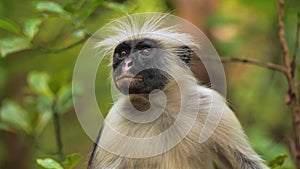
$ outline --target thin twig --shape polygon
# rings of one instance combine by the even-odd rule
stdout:
[[[59,53],[70,49],[80,44],[85,42],[90,36],[91,35],[86,35],[85,37],[65,47],[56,49],[52,49],[46,48],[40,46],[37,48],[43,52],[50,53]]]
[[[257,66],[266,68],[277,71],[284,73],[286,72],[285,66],[284,68],[283,66],[270,62],[266,62],[266,63],[251,59],[236,58],[228,57],[222,57],[221,60],[222,63],[226,63],[235,62],[245,63],[255,65]]]

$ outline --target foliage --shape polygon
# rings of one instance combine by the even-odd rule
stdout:
[[[72,106],[72,90],[70,84],[66,84],[61,87],[56,93],[50,89],[49,82],[49,75],[43,72],[33,72],[29,74],[27,81],[28,81],[28,86],[27,91],[31,95],[24,98],[24,102],[28,105],[25,106],[33,108],[33,110],[27,110],[20,105],[16,102],[12,100],[5,100],[2,104],[0,111],[1,122],[0,123],[3,128],[1,129],[6,129],[10,131],[16,129],[23,132],[25,134],[31,136],[35,136],[40,134],[51,119],[54,113],[65,114]]]
[[[63,9],[63,7],[57,3],[48,1],[40,1],[35,3],[34,1],[33,6],[37,11],[43,13],[42,17],[36,18],[31,18],[27,19],[21,27],[6,19],[0,19],[0,27],[12,33],[16,34],[15,36],[7,37],[0,40],[1,43],[0,48],[0,53],[3,58],[8,54],[21,51],[26,49],[35,48],[40,48],[34,40],[34,38],[39,30],[40,25],[48,19],[50,14],[50,16],[54,17],[57,15],[70,22],[75,25],[74,30],[75,32],[78,31],[76,28],[80,28],[84,20],[91,14],[91,10],[86,10],[83,15],[78,16],[72,15],[75,13],[71,13]],[[85,33],[84,31],[81,32]],[[83,36],[85,35],[80,35]]]
[[[60,163],[50,158],[41,159],[37,159],[37,163],[44,168],[49,169],[73,169],[82,159],[82,155],[77,153],[73,153],[73,154],[68,155],[64,161]]]
[[[1,126],[3,126],[2,130],[3,129],[12,130],[8,127],[11,126],[12,126],[17,129],[22,130],[27,134],[32,134],[33,130],[31,125],[30,122],[29,114],[15,102],[13,101],[7,101],[5,102],[4,102],[2,107],[0,111],[1,111],[1,119],[2,121]]]
[[[268,166],[273,169],[283,165],[283,164],[285,160],[288,156],[289,155],[284,154],[280,154],[282,155],[279,155],[272,160],[268,162]]]
[[[24,99],[24,104],[29,107],[28,111],[15,101],[11,100],[7,100],[3,101],[2,106],[0,110],[0,129],[5,130],[12,132],[17,132],[19,131],[24,134],[35,139],[37,143],[39,136],[43,131],[48,124],[51,119],[55,120],[55,114],[62,115],[71,109],[73,105],[72,98],[72,89],[70,84],[65,84],[60,87],[56,92],[50,87],[50,78],[48,74],[43,72],[31,72],[28,76],[27,80],[28,84],[27,92],[31,94]],[[80,154],[70,154],[63,163],[64,168],[69,169],[73,168],[82,158]],[[45,160],[38,159],[37,163],[42,166],[46,168],[55,168],[59,169],[60,165],[52,159],[43,159]],[[61,153],[62,150],[57,150],[57,153]],[[57,154],[61,156],[63,154]],[[75,91],[76,94],[76,88]]]
[[[44,168],[49,169],[63,169],[63,167],[56,161],[52,159],[48,158],[44,159],[37,159],[37,163]]]
[[[89,17],[93,14],[98,7],[102,5],[107,8],[115,11],[124,13],[127,12],[132,12],[136,7],[136,3],[135,5],[129,4],[122,4],[108,1],[100,0],[95,0],[86,7],[83,5],[88,2],[81,1],[82,3],[75,4],[71,2],[64,5],[64,6],[55,2],[49,1],[37,1],[32,3],[32,4],[36,11],[41,13],[41,16],[37,18],[29,18],[25,20],[23,25],[19,26],[12,21],[6,18],[4,19],[0,19],[0,28],[5,30],[14,34],[14,35],[4,38],[0,38],[0,56],[4,57],[10,54],[28,49],[39,49],[44,51],[53,52],[58,52],[61,50],[51,50],[43,47],[39,45],[37,41],[35,41],[35,37],[38,33],[41,25],[49,20],[49,18],[54,18],[58,17],[66,22],[73,24],[72,31],[72,36],[82,38],[84,39],[90,35],[87,30],[84,24]],[[156,1],[152,1],[152,6],[156,6]],[[147,5],[147,9],[151,9],[151,5]],[[69,49],[67,48],[61,48],[64,49]],[[146,12],[146,10],[143,11]]]

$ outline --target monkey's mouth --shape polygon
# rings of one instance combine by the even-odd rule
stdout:
[[[125,82],[134,83],[132,84],[136,83],[144,81],[142,80],[144,79],[140,76],[136,76],[122,75],[124,76],[120,76],[116,79],[118,83],[120,81],[121,83]]]
[[[122,75],[116,78],[116,84],[118,88],[122,91],[126,93],[129,93],[124,91],[129,90],[135,86],[139,83],[143,82],[144,80],[142,76],[138,76],[126,75]]]
[[[151,68],[153,69],[146,69],[142,71],[135,75],[127,73],[125,73],[115,78],[115,83],[117,88],[124,94],[148,94],[157,89],[162,90],[163,90],[166,85],[168,82],[168,78],[167,74],[157,69]]]

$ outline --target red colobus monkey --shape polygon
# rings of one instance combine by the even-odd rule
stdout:
[[[214,169],[268,169],[263,161],[250,146],[239,122],[231,109],[227,106],[224,98],[217,92],[212,89],[199,85],[190,68],[191,58],[201,54],[201,50],[205,50],[205,44],[199,44],[191,34],[180,32],[180,25],[166,26],[169,14],[148,14],[146,18],[140,15],[127,16],[112,22],[106,26],[106,38],[98,42],[96,46],[100,54],[111,55],[112,78],[116,87],[122,94],[109,112],[89,160],[88,169]]]

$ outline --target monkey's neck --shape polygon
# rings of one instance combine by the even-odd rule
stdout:
[[[177,81],[173,80],[167,85],[163,91],[158,92],[154,92],[150,94],[132,94],[128,97],[132,105],[138,110],[144,112],[148,110],[151,106],[164,107],[168,107],[176,105],[181,105],[183,99],[190,98],[190,95],[194,95],[197,91],[197,87],[198,87],[195,79],[193,78],[187,78],[180,81]]]
[[[167,87],[160,93],[153,93],[149,95],[142,95],[136,94],[123,97],[119,105],[118,110],[123,113],[121,115],[127,118],[121,118],[123,123],[130,125],[130,130],[124,131],[128,136],[141,137],[155,136],[165,130],[171,127],[179,117],[179,123],[183,124],[183,126],[188,125],[191,120],[189,118],[195,119],[196,118],[192,115],[198,112],[196,104],[199,104],[198,99],[197,84],[192,81],[185,81],[185,86],[179,86],[180,82],[178,83],[173,82],[169,83]],[[144,132],[140,132],[140,127],[144,127]],[[177,125],[179,131],[181,131],[181,125]]]

